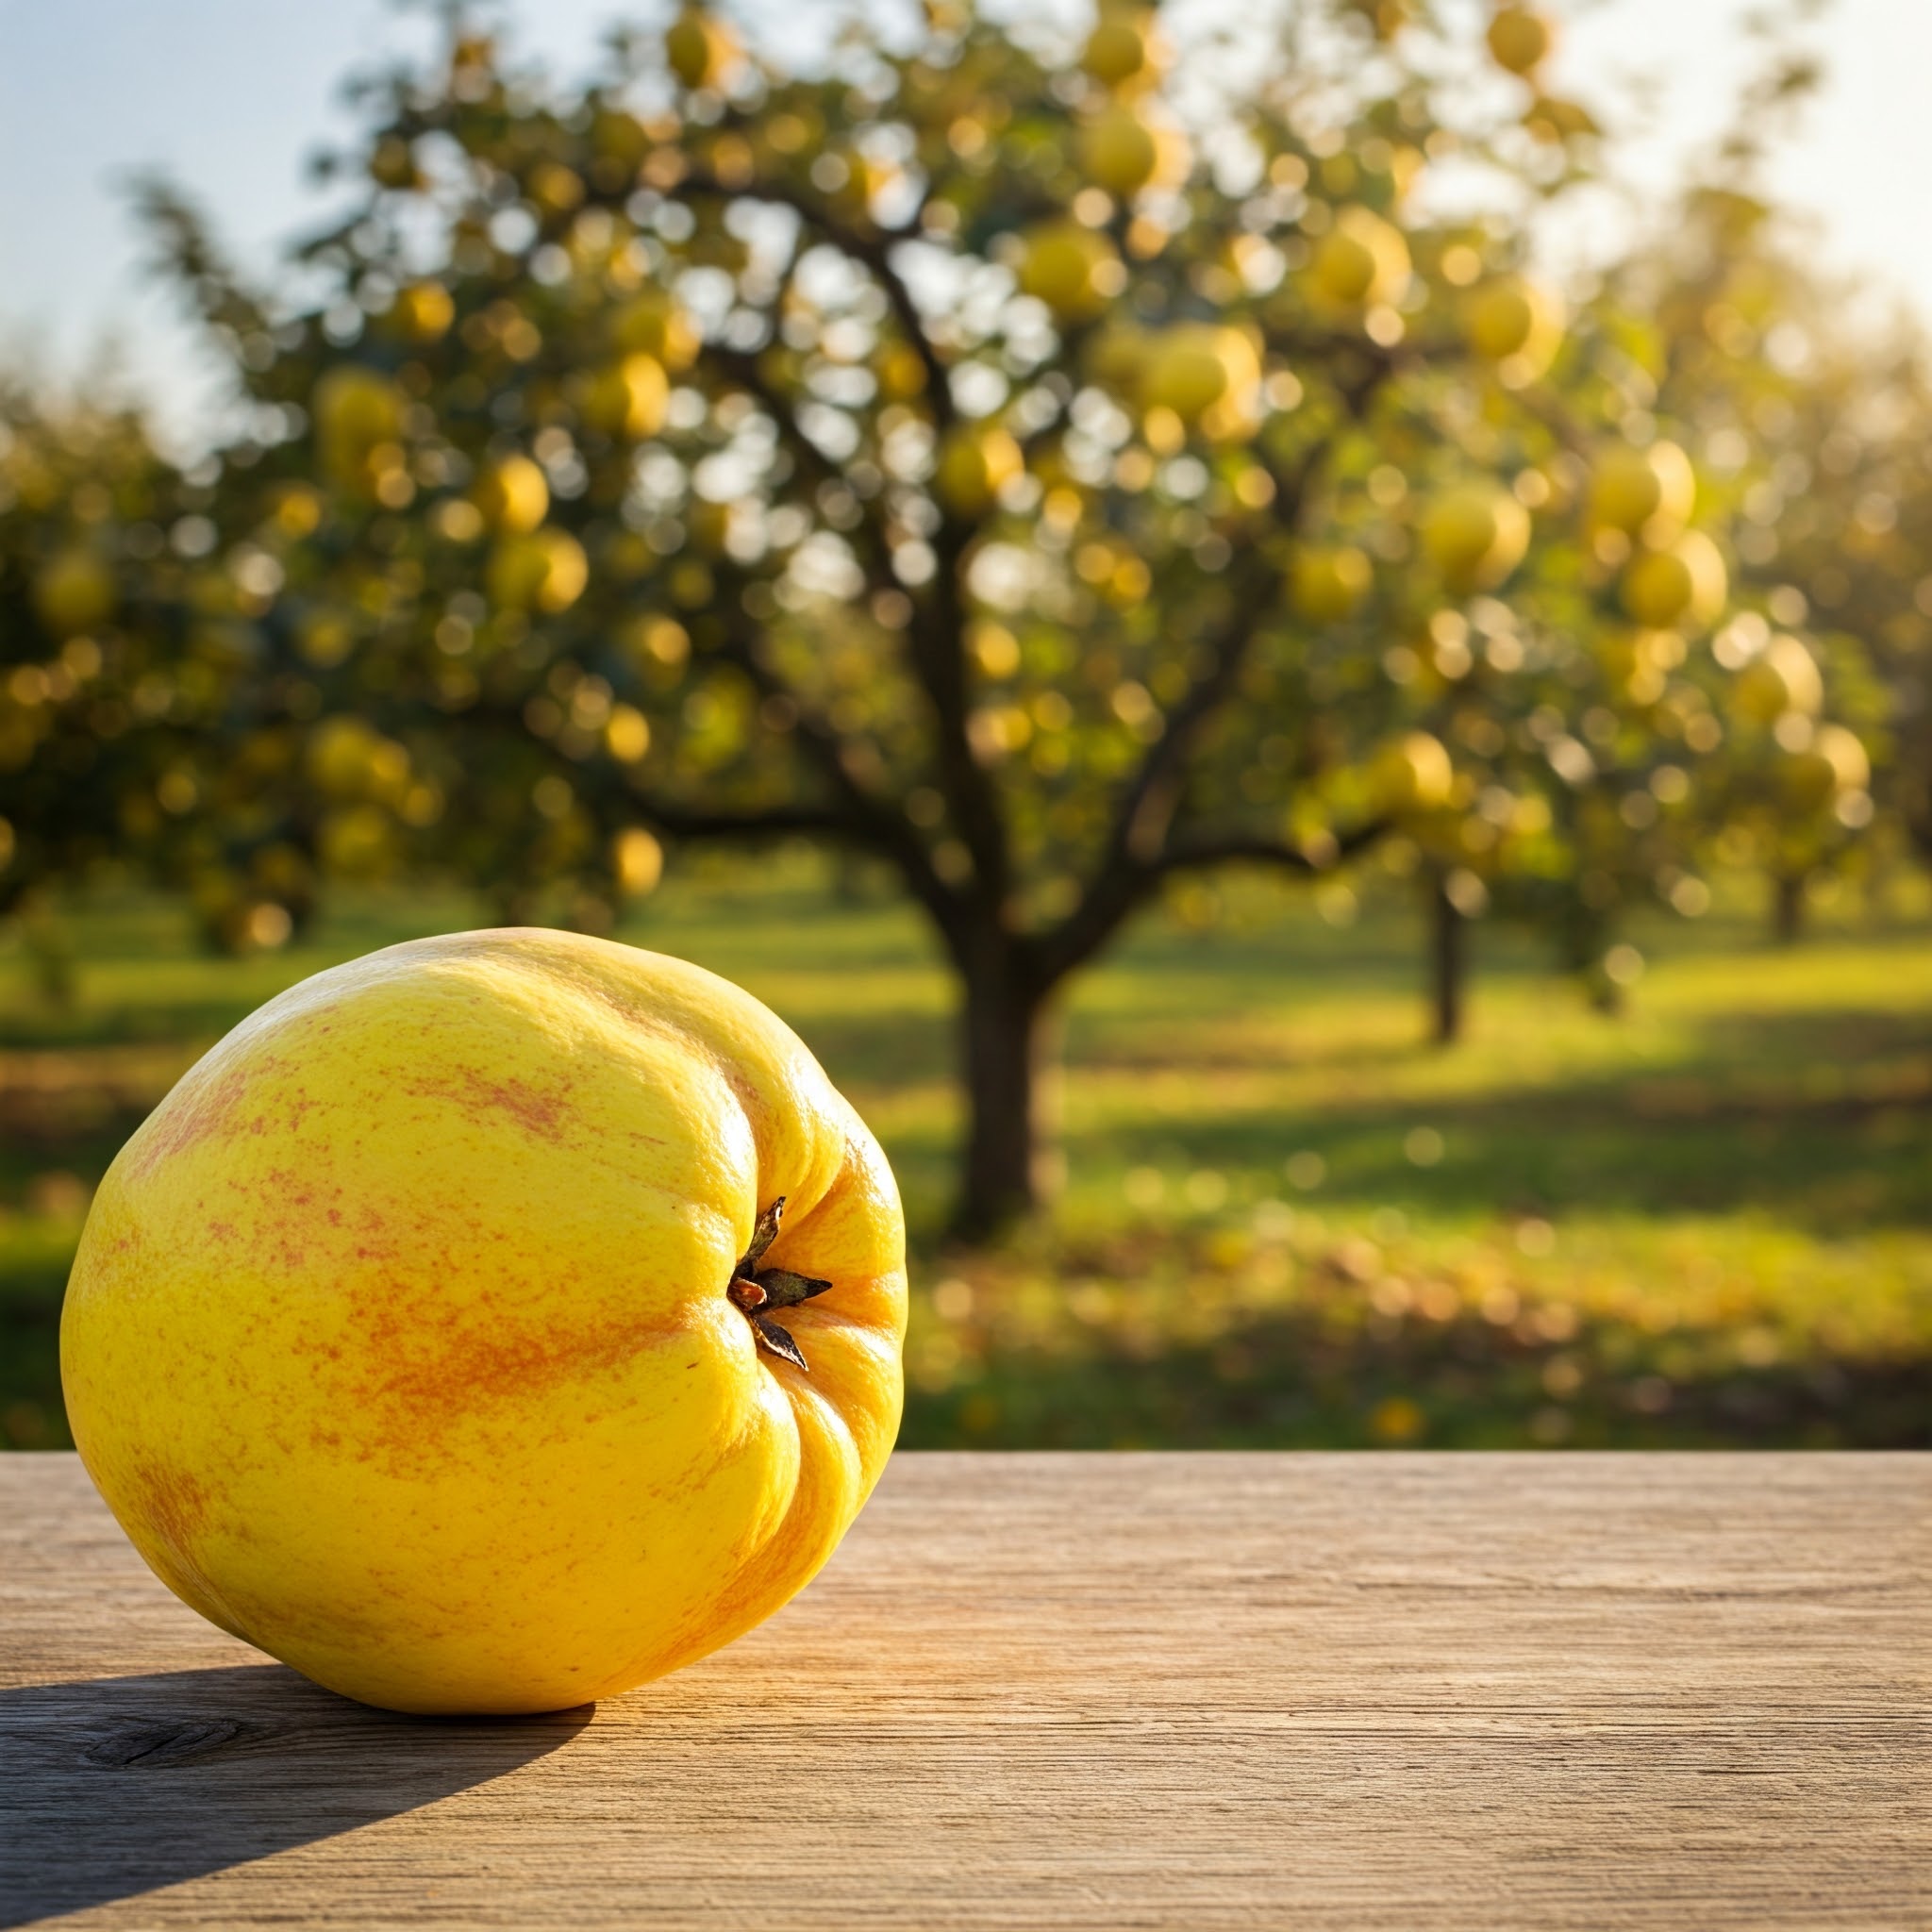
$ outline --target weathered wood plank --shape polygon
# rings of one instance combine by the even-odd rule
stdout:
[[[336,1701],[199,1623],[145,1574],[68,1457],[0,1457],[0,1924],[75,1911],[73,1925],[253,1925],[1145,1927],[1919,1927],[1932,1926],[1932,1458],[1906,1457],[904,1456],[824,1577],[774,1623],[711,1661],[590,1713],[517,1724],[405,1721]]]

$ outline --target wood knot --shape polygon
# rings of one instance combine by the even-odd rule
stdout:
[[[88,1746],[83,1754],[88,1762],[107,1768],[160,1768],[201,1760],[223,1752],[235,1744],[255,1742],[273,1735],[273,1726],[229,1718],[161,1720],[133,1723],[118,1728]]]

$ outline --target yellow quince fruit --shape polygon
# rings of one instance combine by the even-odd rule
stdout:
[[[68,1409],[86,1467],[142,1557],[177,1595],[214,1623],[340,1692],[383,1707],[431,1713],[511,1713],[578,1707],[681,1667],[752,1629],[801,1589],[832,1553],[883,1471],[899,1423],[906,1294],[902,1213],[891,1175],[874,1140],[789,1027],[736,986],[683,961],[564,932],[508,929],[410,941],[319,974],[271,1001],[199,1061],[127,1142],[96,1194],[62,1312],[62,1369]]]

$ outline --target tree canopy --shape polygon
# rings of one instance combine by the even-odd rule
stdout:
[[[1711,839],[1739,817],[1822,851],[1871,819],[1866,741],[1830,717],[1841,688],[1864,705],[1849,644],[1821,654],[1774,584],[1736,597],[1738,520],[1756,530],[1782,439],[1757,348],[1778,322],[1704,284],[1724,249],[1667,270],[1654,254],[1560,289],[1536,272],[1537,222],[1591,175],[1607,136],[1543,83],[1552,28],[1532,8],[1502,6],[1474,46],[1426,7],[1346,0],[1266,18],[1176,62],[1151,10],[1111,4],[1074,39],[935,1],[910,32],[852,27],[814,72],[784,72],[706,10],[614,40],[604,72],[562,87],[458,21],[438,60],[365,85],[360,142],[333,163],[354,204],[268,291],[234,273],[181,197],[155,184],[144,206],[159,255],[231,358],[243,425],[180,501],[159,624],[184,681],[119,808],[123,829],[195,891],[213,927],[256,941],[303,917],[318,878],[441,868],[491,890],[506,916],[602,925],[657,880],[664,841],[816,838],[883,860],[929,918],[960,980],[969,1114],[960,1225],[984,1232],[1034,1198],[1033,1074],[1042,1022],[1062,987],[1170,880],[1232,862],[1316,876],[1375,845],[1462,917],[1492,899],[1557,929],[1578,968],[1602,975],[1618,908],[1642,896],[1695,912]]]

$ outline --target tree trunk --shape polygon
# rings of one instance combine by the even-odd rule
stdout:
[[[1778,874],[1774,882],[1774,935],[1778,943],[1788,945],[1796,944],[1803,938],[1807,882],[1805,874]]]
[[[1467,960],[1467,921],[1448,895],[1444,874],[1433,869],[1428,876],[1429,961],[1433,1041],[1447,1046],[1461,1039]]]
[[[1042,1145],[1041,1098],[1045,1001],[1038,992],[1016,983],[1012,973],[990,969],[966,974],[962,1018],[963,1084],[968,1118],[960,1195],[952,1225],[955,1235],[969,1241],[989,1239],[1029,1214],[1041,1202],[1049,1150]]]

